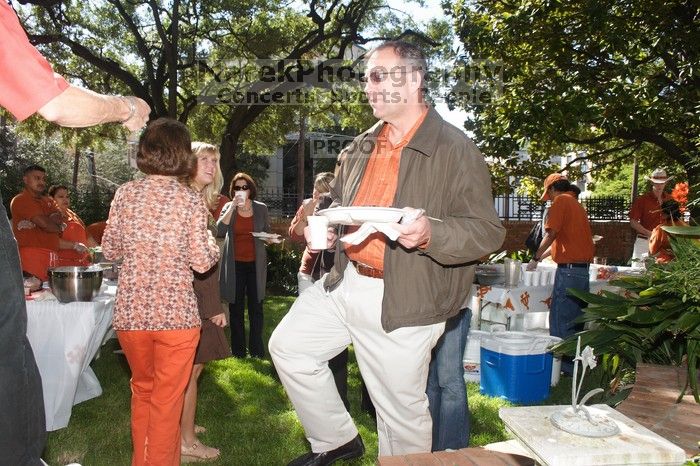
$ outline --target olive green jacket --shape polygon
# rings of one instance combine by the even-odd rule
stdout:
[[[384,330],[388,332],[402,327],[426,325],[441,322],[455,315],[465,305],[474,276],[474,267],[478,259],[498,249],[504,240],[505,231],[495,211],[489,172],[483,156],[471,140],[458,129],[444,121],[432,107],[410,142],[404,148],[401,155],[397,188],[392,207],[422,208],[430,218],[431,237],[426,249],[405,249],[396,242],[387,242],[384,259],[384,291],[381,320]],[[333,206],[351,206],[357,192],[378,134],[385,122],[380,121],[353,141],[331,189]],[[340,282],[349,259],[344,255],[342,242],[338,241],[334,266],[324,284],[327,290],[335,288]],[[343,236],[345,227],[341,227],[338,235]]]

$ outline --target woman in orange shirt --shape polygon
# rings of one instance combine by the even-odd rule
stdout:
[[[678,201],[671,199],[664,201],[661,205],[661,212],[663,220],[661,224],[656,226],[653,230],[649,240],[649,251],[650,255],[655,256],[657,263],[667,263],[674,259],[675,256],[670,245],[669,235],[661,228],[664,226],[687,226],[687,224],[681,219],[682,215]]]
[[[184,395],[192,370],[195,353],[200,337],[201,321],[193,285],[193,272],[205,273],[218,262],[221,253],[207,227],[209,213],[200,195],[177,179],[192,173],[196,161],[192,154],[190,136],[186,126],[176,120],[161,118],[148,125],[140,139],[137,156],[137,166],[147,176],[123,185],[115,193],[102,243],[103,254],[107,260],[123,259],[114,309],[113,325],[131,370],[131,422],[133,449],[132,466],[154,465],[163,466],[179,466],[181,457],[180,419],[182,414]]]
[[[253,180],[248,174],[238,173],[232,179],[229,192],[233,200],[225,207],[217,223],[217,236],[225,238],[220,277],[220,286],[221,296],[229,303],[232,355],[241,358],[245,357],[247,347],[252,357],[264,358],[263,329],[263,313],[262,302],[265,296],[267,269],[267,254],[265,246],[267,242],[253,237],[252,232],[270,232],[271,228],[267,206],[263,203],[256,201],[257,188]],[[248,303],[249,335],[247,346],[244,328],[244,309],[246,298]]]
[[[48,192],[49,196],[53,199],[63,216],[66,226],[61,234],[61,238],[65,240],[83,244],[89,247],[94,247],[99,245],[88,232],[84,223],[76,213],[70,209],[70,190],[64,185],[54,185],[49,188]],[[75,265],[88,265],[90,261],[89,255],[73,250],[60,250],[59,255],[62,265],[68,265],[68,262],[75,262]]]

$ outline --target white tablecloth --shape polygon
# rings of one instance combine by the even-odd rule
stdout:
[[[487,306],[496,306],[496,318],[490,312],[488,322],[499,322],[499,316],[503,316],[506,320],[506,327],[510,325],[511,318],[518,315],[533,313],[549,313],[553,288],[553,283],[542,286],[526,286],[521,282],[518,286],[492,285],[472,285],[472,308],[476,310],[476,321],[478,325],[484,315],[484,311]],[[607,267],[591,266],[596,268],[595,280],[590,281],[590,292],[600,294],[603,289],[616,290],[614,287],[610,287],[609,280],[616,277],[619,272],[627,273],[633,269],[626,267]],[[553,274],[555,267],[546,267]]]
[[[76,302],[64,304],[54,300],[41,301],[27,300],[27,312],[28,318],[27,335],[33,350],[41,376],[46,416],[46,425],[48,432],[67,427],[71,414],[72,406],[100,395],[102,390],[98,380],[89,365],[101,346],[104,337],[111,325],[116,287],[110,286],[91,302]]]

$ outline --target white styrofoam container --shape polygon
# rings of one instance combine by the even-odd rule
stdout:
[[[480,355],[481,341],[482,337],[490,334],[490,332],[478,330],[470,330],[468,334],[467,343],[463,357],[464,375],[465,382],[480,382]]]

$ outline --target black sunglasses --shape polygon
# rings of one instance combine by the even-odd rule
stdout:
[[[247,185],[234,185],[233,188],[234,191],[241,191],[248,190],[251,188]]]

